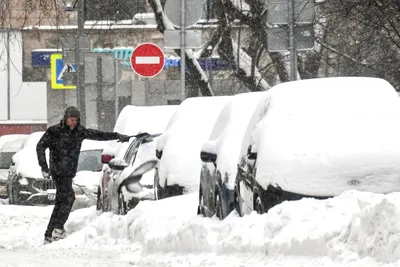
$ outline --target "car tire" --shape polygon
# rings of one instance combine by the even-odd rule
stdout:
[[[235,185],[234,196],[234,205],[236,210],[240,217],[244,216],[243,215],[242,210],[242,202],[240,196],[240,192],[239,185],[237,185],[236,187]]]
[[[103,201],[102,202],[102,208],[103,212],[107,212],[111,211],[111,205],[110,200],[107,195],[108,194],[104,194],[102,197]]]
[[[206,216],[204,210],[204,197],[201,189],[200,188],[199,195],[199,203],[197,213],[197,215],[203,215],[204,217]]]
[[[162,193],[162,189],[160,185],[159,184],[159,177],[158,172],[156,169],[154,176],[154,184],[153,186],[154,190],[154,194],[155,200],[159,200],[163,198]]]
[[[101,189],[99,185],[98,188],[97,195],[96,210],[99,211],[103,211],[103,205],[102,198]]]
[[[254,210],[258,213],[256,214],[261,214],[265,213],[265,209],[262,202],[260,197],[258,195],[256,198]]]
[[[118,194],[118,214],[121,215],[126,215],[127,213],[127,206],[123,196],[123,194],[124,193],[120,192]]]
[[[10,206],[12,204],[14,204],[12,192],[12,182],[9,181],[11,180],[7,180],[7,194],[9,201]]]
[[[218,189],[216,187],[216,193],[214,198],[215,200],[215,215],[221,220],[223,220],[224,216],[223,217],[223,212],[221,199],[221,195]]]

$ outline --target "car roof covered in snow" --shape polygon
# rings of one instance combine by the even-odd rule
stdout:
[[[202,97],[188,98],[181,104],[169,123],[165,132],[158,138],[156,150],[163,151],[162,157],[158,168],[159,172],[160,184],[164,185],[166,178],[168,185],[177,184],[184,186],[189,191],[196,191],[198,187],[199,183],[198,179],[201,167],[200,152],[202,144],[206,141],[209,136],[219,114],[222,109],[231,96],[220,96],[216,97]]]
[[[177,105],[149,106],[136,106],[130,105],[123,108],[117,120],[114,131],[123,134],[130,135],[134,135],[140,132],[147,132],[150,134],[162,133],[165,129],[169,121],[178,107]],[[115,155],[117,157],[122,158],[129,146],[130,142],[122,143],[115,141],[109,141],[103,152],[105,154]],[[131,143],[134,139],[130,139]]]
[[[4,144],[9,142],[18,140],[22,139],[23,140],[25,139],[30,135],[26,134],[10,134],[8,135],[4,135],[0,136],[0,150],[1,150]]]
[[[400,98],[394,89],[387,81],[376,78],[352,77],[339,77],[304,80],[279,84],[270,90],[268,96],[261,102],[248,127],[242,146],[242,157],[244,157],[249,144],[254,144],[253,151],[258,152],[256,180],[265,189],[270,185],[278,186],[286,191],[313,196],[328,196],[337,195],[346,190],[355,189],[382,193],[400,190],[400,160]]]
[[[203,144],[201,151],[212,153],[217,155],[217,168],[223,177],[228,177],[227,186],[232,190],[236,175],[237,167],[237,162],[240,151],[240,145],[249,120],[258,104],[262,98],[268,92],[249,92],[235,95],[228,101],[220,113],[215,123],[210,135],[209,140]]]

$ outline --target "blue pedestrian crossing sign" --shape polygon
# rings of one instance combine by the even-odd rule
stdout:
[[[76,89],[76,85],[69,85],[67,86],[63,84],[63,77],[64,73],[69,72],[76,72],[76,64],[64,64],[62,58],[62,54],[52,54],[51,57],[51,85],[52,89]]]

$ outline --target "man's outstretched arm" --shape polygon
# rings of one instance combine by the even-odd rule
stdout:
[[[129,136],[123,135],[116,132],[105,132],[93,129],[85,129],[85,139],[95,140],[99,141],[103,141],[114,140],[118,139],[123,142],[125,142],[129,141]]]

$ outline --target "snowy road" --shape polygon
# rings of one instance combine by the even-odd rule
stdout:
[[[225,220],[221,222],[216,219],[203,218],[196,215],[197,196],[193,195],[171,198],[156,202],[152,201],[143,202],[125,216],[119,216],[108,213],[97,215],[94,207],[73,212],[66,226],[69,236],[65,239],[46,246],[42,245],[44,231],[53,207],[32,207],[5,205],[0,205],[0,266],[249,266],[349,266],[398,266],[400,257],[400,194],[393,194],[386,196],[355,192],[348,192],[339,197],[325,201],[307,200],[284,203],[262,216],[254,214],[240,218],[234,212]]]

